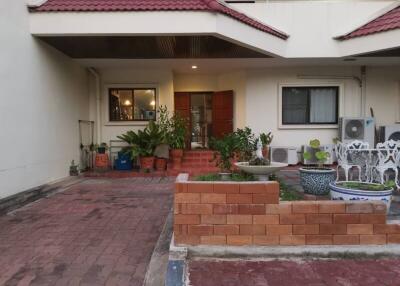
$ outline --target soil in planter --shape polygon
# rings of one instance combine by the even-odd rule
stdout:
[[[244,173],[232,173],[230,182],[231,181],[235,181],[237,182],[244,181],[257,181],[257,179],[252,175]],[[220,175],[216,173],[211,173],[209,174],[197,176],[192,179],[194,181],[222,181]]]
[[[386,191],[391,189],[391,188],[381,184],[373,184],[358,182],[341,182],[343,183],[338,183],[336,184],[337,186],[355,190],[370,191]]]

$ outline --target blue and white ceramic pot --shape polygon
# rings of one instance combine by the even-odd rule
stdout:
[[[391,201],[392,197],[393,189],[380,191],[370,191],[353,189],[342,186],[339,184],[344,182],[333,182],[330,184],[331,196],[331,200],[358,201],[383,201],[386,205],[388,210],[390,209]],[[377,185],[379,184],[369,183],[372,185]]]
[[[300,174],[301,185],[303,188],[305,193],[316,195],[328,195],[330,190],[329,185],[330,183],[335,181],[336,177],[336,170],[329,168],[299,168]]]

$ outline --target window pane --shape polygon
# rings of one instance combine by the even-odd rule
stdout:
[[[301,88],[284,87],[282,91],[282,109],[283,114],[282,116],[283,124],[303,124],[307,123],[307,112],[308,94],[307,89]]]
[[[134,119],[137,120],[155,120],[156,118],[156,114],[155,110],[156,104],[155,89],[141,90],[138,89],[134,91]]]
[[[127,121],[133,119],[133,110],[132,106],[133,100],[133,94],[132,90],[126,89],[110,89],[109,94],[110,121]]]
[[[310,88],[310,123],[337,123],[337,88]]]

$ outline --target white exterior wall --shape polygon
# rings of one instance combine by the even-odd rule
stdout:
[[[80,67],[67,57],[33,38],[29,32],[28,14],[25,1],[19,0],[2,0],[0,4],[0,34],[1,42],[0,65],[0,84],[2,88],[0,96],[0,147],[1,151],[0,168],[0,199],[37,186],[68,176],[69,166],[72,159],[79,163],[79,151],[78,120],[88,118],[88,99],[86,91],[87,83],[87,75],[84,69]]]

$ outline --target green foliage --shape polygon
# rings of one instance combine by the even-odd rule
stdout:
[[[240,129],[238,128],[233,134],[234,137],[236,142],[236,151],[239,156],[239,160],[242,161],[250,161],[253,156],[253,153],[256,149],[257,141],[254,134],[251,129],[252,128],[246,127],[244,129]]]
[[[237,182],[252,181],[256,181],[256,179],[253,175],[244,173],[245,172],[241,172],[239,173],[233,173],[231,177],[231,180]],[[218,174],[212,173],[211,174],[201,175],[194,178],[194,181],[221,181],[221,177]]]
[[[355,190],[375,191],[384,191],[389,190],[395,186],[395,185],[394,181],[389,181],[385,184],[373,184],[362,182],[346,182],[338,183],[338,185],[347,188]]]
[[[169,120],[167,137],[167,141],[171,148],[174,149],[184,149],[185,147],[185,141],[187,133],[187,120],[181,116],[177,113],[174,113],[174,114]]]
[[[294,201],[301,200],[303,199],[301,194],[292,186],[286,184],[285,181],[279,178],[274,175],[274,178],[269,178],[278,181],[280,185],[280,199],[283,201]]]
[[[329,152],[324,151],[320,150],[320,146],[321,146],[320,142],[318,139],[314,139],[309,142],[309,146],[315,150],[315,156],[318,162],[318,167],[322,168],[324,164],[328,159],[330,156]],[[312,156],[309,152],[304,152],[303,155],[304,159],[309,160],[313,157]]]
[[[130,145],[129,147],[124,148],[123,152],[130,154],[131,160],[139,156],[146,157],[153,156],[155,149],[158,145],[162,143],[163,138],[163,134],[160,130],[159,125],[153,121],[150,121],[147,127],[143,130],[138,130],[137,132],[129,131],[126,133],[117,137]]]
[[[260,136],[259,137],[263,145],[263,147],[269,146],[271,143],[273,139],[273,137],[272,132],[268,132],[270,133],[260,133]]]
[[[217,165],[221,170],[222,172],[231,170],[232,165],[231,161],[233,158],[237,149],[237,140],[236,135],[232,133],[227,135],[220,139],[211,138],[209,144],[215,152],[214,151],[214,156],[213,160],[216,161]]]
[[[267,159],[263,158],[259,158],[255,157],[256,158],[252,158],[249,162],[249,165],[254,166],[266,166],[270,165],[270,161]]]

